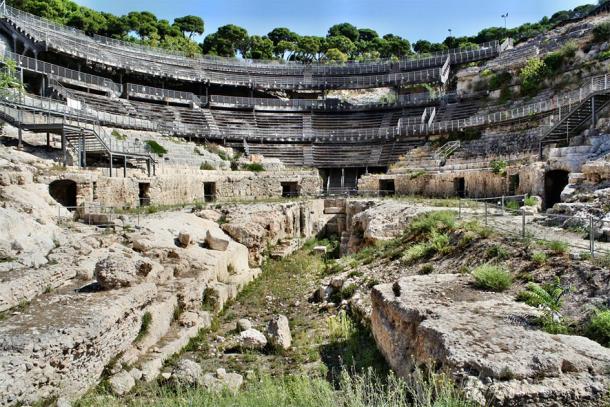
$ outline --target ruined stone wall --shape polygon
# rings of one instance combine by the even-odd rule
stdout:
[[[207,171],[201,174],[160,175],[155,177],[136,177],[124,178],[93,175],[87,178],[77,175],[66,174],[61,178],[74,180],[77,184],[77,205],[94,202],[110,207],[137,207],[139,203],[139,183],[149,183],[149,196],[151,204],[160,205],[174,205],[204,200],[204,183],[210,182],[215,184],[215,196],[218,201],[237,199],[256,199],[282,197],[282,182],[297,183],[300,196],[313,196],[318,194],[321,188],[321,180],[316,172],[284,172],[264,173]]]

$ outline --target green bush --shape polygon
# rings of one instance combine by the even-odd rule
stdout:
[[[207,162],[203,162],[200,166],[200,170],[206,170],[204,171],[212,170],[216,170],[216,169],[213,165],[206,161]]]
[[[428,234],[435,230],[438,231],[443,231],[454,230],[456,223],[456,213],[452,211],[439,211],[435,212],[431,212],[417,216],[411,222],[409,226],[409,230],[412,234],[419,235]]]
[[[610,347],[610,310],[604,310],[602,311],[597,311],[592,317],[588,325],[587,330],[587,336],[592,339],[603,345],[603,346]]]
[[[494,91],[499,89],[508,87],[512,80],[512,76],[510,72],[505,71],[492,76],[489,82],[489,90]]]
[[[548,68],[544,62],[544,61],[539,58],[533,58],[528,61],[526,65],[521,71],[519,75],[522,93],[525,95],[533,96],[540,88],[543,83],[548,72]]]
[[[402,260],[405,264],[411,264],[421,259],[425,258],[429,256],[433,253],[434,249],[429,245],[425,243],[422,243],[411,246],[403,253]]]
[[[265,171],[264,167],[262,164],[258,163],[251,163],[247,164],[244,164],[242,165],[242,169],[246,171],[259,172]]]
[[[545,252],[534,252],[531,257],[531,260],[536,263],[540,265],[547,263],[548,257]]]
[[[434,270],[434,266],[432,264],[428,263],[423,265],[422,265],[418,273],[418,274],[423,275],[427,275],[431,274]]]
[[[596,58],[601,61],[603,61],[609,59],[610,59],[610,50],[606,50],[598,54]]]
[[[560,311],[562,304],[562,299],[567,290],[561,286],[559,279],[557,279],[554,283],[541,285],[531,282],[526,285],[526,289],[518,294],[517,299],[519,301],[524,302],[531,306],[536,307],[542,306],[556,312]]]
[[[519,204],[517,201],[513,200],[510,200],[505,202],[505,207],[508,211],[515,212],[519,210],[520,208]]]
[[[593,29],[594,41],[598,43],[605,42],[610,40],[610,22],[605,22],[601,24],[600,24]]]
[[[509,255],[508,251],[503,247],[501,245],[495,244],[487,249],[486,254],[487,258],[495,258],[499,260],[503,260],[508,259]]]
[[[512,283],[512,278],[509,272],[500,266],[482,265],[473,270],[472,274],[475,280],[476,286],[479,288],[497,292],[502,292],[509,288]]]
[[[490,167],[493,173],[498,175],[505,176],[507,172],[508,163],[506,161],[502,160],[492,160],[490,163]]]
[[[568,249],[568,244],[564,242],[560,241],[548,241],[550,242],[545,242],[544,245],[546,247],[550,250],[555,254],[562,254],[567,253]]]
[[[533,206],[537,205],[537,201],[538,202],[536,198],[532,196],[529,196],[524,199],[524,205],[527,206]]]
[[[111,134],[116,140],[123,141],[127,140],[127,136],[121,133],[116,130],[113,130]]]
[[[168,151],[168,150],[155,141],[153,140],[148,140],[144,143],[148,146],[149,151],[161,157],[169,152]]]
[[[436,232],[438,231],[432,231],[429,243],[431,247],[431,249],[438,253],[445,254],[451,251],[450,240],[449,236],[447,234]]]

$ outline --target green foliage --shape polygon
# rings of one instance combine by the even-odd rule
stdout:
[[[542,316],[538,318],[538,322],[544,331],[550,334],[556,335],[557,334],[569,334],[571,329],[565,324],[564,320],[557,315],[550,312],[544,312]]]
[[[152,322],[152,316],[150,312],[145,312],[142,317],[140,330],[137,336],[134,341],[134,343],[140,342],[148,333],[150,329],[150,326]]]
[[[429,244],[425,243],[421,243],[408,247],[410,248],[406,249],[402,257],[402,261],[407,265],[415,263],[419,260],[427,257],[433,253],[433,249]]]
[[[549,242],[544,242],[544,246],[553,252],[553,253],[558,255],[567,253],[568,249],[569,248],[567,243],[560,241],[547,241]]]
[[[504,160],[492,160],[489,165],[493,173],[501,176],[505,176],[507,172],[508,163]]]
[[[596,58],[601,61],[606,61],[604,60],[610,59],[610,50],[606,50],[598,54]]]
[[[610,22],[605,22],[600,24],[593,29],[594,41],[598,43],[605,42],[610,40]]]
[[[427,275],[432,274],[434,270],[434,266],[432,264],[428,263],[421,266],[419,271],[418,274],[423,275]]]
[[[507,210],[514,213],[514,212],[518,211],[520,207],[518,202],[514,200],[509,200],[505,202],[505,206],[506,210]]]
[[[440,233],[436,231],[432,231],[430,239],[429,244],[434,252],[442,254],[445,254],[451,251],[450,240],[449,236],[444,233]]]
[[[127,136],[121,133],[116,130],[113,130],[111,134],[116,140],[123,141],[127,140]]]
[[[144,143],[148,146],[149,151],[161,157],[169,152],[168,151],[168,150],[155,141],[153,140],[148,140]]]
[[[544,264],[548,261],[548,257],[546,253],[542,252],[534,252],[531,257],[532,261],[540,265]]]
[[[548,72],[548,68],[543,60],[539,58],[533,58],[527,61],[526,67],[523,67],[519,75],[521,83],[521,90],[523,95],[533,96],[538,91],[546,78]]]
[[[489,83],[489,90],[494,91],[510,85],[512,80],[512,76],[510,72],[505,71],[491,76]]]
[[[0,64],[5,66],[0,71],[0,96],[6,96],[9,92],[10,89],[14,89],[20,92],[24,92],[24,87],[20,80],[17,78],[16,67],[16,62],[11,59],[5,59],[0,59]]]
[[[495,244],[491,246],[486,250],[486,257],[489,258],[494,258],[500,260],[505,260],[509,258],[509,254],[507,250],[502,246],[498,244]]]
[[[244,164],[242,165],[242,169],[246,171],[259,172],[265,171],[264,167],[262,164],[258,163],[247,163],[249,164]]]
[[[456,226],[456,213],[453,211],[435,211],[419,215],[412,220],[408,228],[410,233],[414,235],[426,235],[432,233],[432,231],[448,231],[453,230]]]
[[[540,285],[531,281],[526,285],[526,289],[518,294],[517,299],[519,301],[524,302],[533,307],[539,307],[541,306],[556,312],[560,311],[562,304],[562,299],[567,290],[561,286],[559,279],[558,278],[552,283]]]
[[[548,54],[544,59],[544,64],[547,68],[549,74],[555,74],[559,72],[565,63],[565,62],[574,57],[578,48],[576,44],[572,42],[570,42],[565,45],[558,51]]]
[[[537,201],[538,202],[536,198],[532,196],[529,196],[524,199],[524,205],[529,207],[537,205]]]
[[[216,168],[210,163],[206,161],[200,165],[200,170],[206,170],[204,171],[212,170],[216,170]]]
[[[472,273],[475,280],[476,286],[479,288],[497,292],[502,292],[509,288],[512,283],[512,278],[509,272],[499,266],[485,265],[477,267]]]
[[[603,346],[610,347],[610,310],[597,310],[591,318],[587,327],[586,332],[587,336],[592,339],[603,345]]]

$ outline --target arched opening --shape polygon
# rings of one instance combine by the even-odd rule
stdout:
[[[554,170],[546,173],[545,176],[545,199],[544,203],[546,208],[550,208],[561,201],[561,194],[564,189],[568,184],[569,178],[569,173],[564,170]]]
[[[64,206],[69,208],[73,208],[77,206],[77,185],[75,181],[69,180],[57,180],[52,182],[49,186],[49,192],[52,197],[59,203]]]

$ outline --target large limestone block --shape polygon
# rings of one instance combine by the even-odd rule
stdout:
[[[218,229],[209,229],[206,234],[206,238],[205,240],[207,247],[213,250],[222,251],[226,251],[228,247],[230,242],[230,238],[223,233]]]
[[[514,300],[507,295],[477,291],[471,287],[470,278],[456,275],[431,275],[404,278],[393,284],[385,284],[374,287],[371,295],[372,301],[371,328],[379,348],[392,368],[401,376],[408,377],[414,368],[422,364],[430,363],[451,373],[457,383],[466,383],[466,391],[470,398],[482,404],[543,406],[556,405],[602,405],[610,380],[607,373],[610,368],[610,350],[586,338],[547,334],[530,326],[528,322],[538,316],[540,311]]]
[[[250,349],[259,350],[263,349],[267,344],[267,340],[264,334],[259,331],[255,329],[251,328],[240,333],[238,340],[240,345],[244,348]]]
[[[273,318],[269,321],[267,328],[267,336],[270,343],[273,347],[280,349],[286,350],[291,347],[292,339],[288,318],[283,315],[278,315]]]
[[[141,258],[127,257],[124,253],[120,252],[118,253],[112,253],[107,257],[99,261],[96,265],[94,275],[101,287],[105,289],[114,289],[132,286],[141,282],[159,272],[159,265],[148,260]]]

